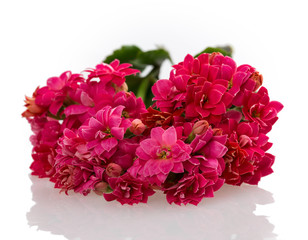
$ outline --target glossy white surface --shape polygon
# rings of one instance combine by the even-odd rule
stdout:
[[[1,152],[1,172],[0,239],[90,240],[94,239],[133,240],[155,239],[248,240],[274,240],[307,239],[307,169],[308,165],[307,152],[308,134],[307,115],[307,54],[307,18],[305,1],[164,1],[160,0],[152,1],[31,1],[0,1],[0,21],[1,25],[0,50],[1,83],[0,92],[1,116],[0,148]],[[180,207],[168,204],[162,194],[152,196],[147,205],[123,206],[116,202],[108,203],[94,194],[88,196],[59,194],[47,180],[29,176],[31,159],[30,130],[25,120],[20,118],[24,95],[31,95],[36,86],[43,85],[48,77],[58,75],[68,69],[79,72],[100,62],[104,57],[123,44],[136,44],[145,50],[154,48],[156,44],[163,45],[171,52],[174,62],[181,61],[187,53],[195,54],[207,46],[230,44],[235,48],[234,59],[239,65],[247,63],[257,68],[264,76],[264,85],[268,88],[271,99],[281,101],[285,106],[277,123],[270,134],[270,141],[275,142],[270,152],[276,156],[275,173],[263,179],[258,187],[245,185],[240,187],[225,186],[216,193],[214,198],[204,200],[198,207],[192,206]],[[161,77],[167,77],[171,64],[165,64]]]

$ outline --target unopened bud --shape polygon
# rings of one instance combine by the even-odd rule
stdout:
[[[106,193],[108,188],[108,184],[107,183],[102,181],[103,182],[100,182],[96,184],[95,184],[94,188],[94,192],[98,195],[103,195],[103,193]]]
[[[201,121],[197,121],[194,125],[192,130],[193,134],[197,135],[201,135],[205,133],[208,129],[209,127],[209,123],[205,120],[199,120]]]
[[[113,86],[116,92],[117,93],[122,91],[127,92],[128,90],[128,86],[125,82],[120,86],[115,85],[117,84],[113,84]]]
[[[140,119],[134,119],[132,122],[132,124],[130,128],[128,129],[135,135],[141,135],[144,131],[146,128],[146,127]]]
[[[120,176],[122,171],[122,167],[119,165],[115,163],[112,163],[108,164],[108,165],[106,169],[106,174],[110,177],[118,177]]]

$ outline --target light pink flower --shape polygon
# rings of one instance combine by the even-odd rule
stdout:
[[[183,162],[190,158],[191,149],[189,145],[185,144],[182,140],[178,140],[176,131],[174,127],[171,127],[166,130],[160,127],[152,129],[151,133],[151,137],[140,142],[140,147],[137,147],[136,154],[140,160],[134,162],[136,165],[132,168],[128,170],[133,176],[139,175],[142,179],[146,179],[151,184],[155,184],[160,187],[164,182],[170,172],[177,173],[184,173]],[[138,167],[138,163],[140,164]]]
[[[127,204],[131,205],[141,203],[139,202],[146,203],[147,201],[149,196],[153,195],[155,192],[149,187],[148,183],[146,183],[138,179],[134,178],[127,173],[117,178],[109,178],[108,182],[110,186],[113,191],[109,194],[104,193],[104,197],[107,201],[111,201],[116,200],[122,204]]]
[[[246,120],[258,123],[260,128],[260,132],[265,133],[269,132],[272,128],[272,126],[278,119],[277,114],[282,110],[283,106],[280,102],[274,101],[270,101],[266,87],[261,87],[257,93],[246,91],[244,96],[243,103],[243,107],[242,111],[244,115]]]
[[[98,156],[103,158],[110,158],[114,153],[119,140],[122,140],[127,129],[131,125],[130,121],[122,117],[122,112],[125,106],[120,106],[113,108],[106,106],[102,110],[98,111],[95,117],[90,118],[89,121],[79,128],[79,135],[88,142],[87,146],[90,152],[91,150],[94,156]]]

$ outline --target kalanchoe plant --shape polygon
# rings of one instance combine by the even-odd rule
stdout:
[[[278,118],[277,114],[282,110],[283,106],[280,102],[269,100],[267,88],[261,87],[264,78],[256,69],[246,64],[239,67],[231,57],[231,48],[207,48],[194,57],[188,54],[183,61],[174,65],[168,79],[159,79],[159,73],[162,63],[166,60],[171,61],[169,53],[163,48],[144,52],[136,46],[123,46],[94,68],[85,70],[80,74],[74,74],[68,71],[57,77],[48,78],[46,86],[37,88],[31,97],[26,97],[25,103],[26,110],[21,114],[29,121],[34,134],[30,139],[33,146],[31,170],[33,175],[49,178],[59,189],[67,194],[72,191],[87,195],[92,191],[109,201],[116,200],[123,204],[145,203],[151,195],[160,190],[164,192],[169,203],[197,205],[203,198],[213,197],[215,192],[224,184],[241,185],[242,183],[257,184],[261,178],[271,173],[275,157],[267,151],[272,147],[267,135]],[[148,67],[152,68],[148,74],[140,75]]]

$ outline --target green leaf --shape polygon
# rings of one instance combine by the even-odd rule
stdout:
[[[122,63],[129,63],[133,64],[132,62],[136,59],[139,53],[142,53],[142,50],[138,47],[134,45],[124,45],[119,49],[115,50],[111,55],[107,56],[103,62],[110,64],[113,60],[117,59]],[[137,64],[133,66],[133,67],[141,71],[145,68],[144,66],[140,66]]]
[[[232,56],[232,50],[231,46],[220,46],[216,47],[207,47],[207,48],[196,55],[194,56],[197,57],[203,53],[208,53],[219,52],[223,54],[225,56],[233,57]]]
[[[161,47],[157,49],[144,52],[138,47],[134,45],[124,45],[119,49],[115,50],[111,55],[107,56],[103,62],[108,63],[112,62],[113,60],[118,59],[122,63],[129,63],[133,65],[132,67],[141,71],[141,74],[137,74],[136,76],[131,75],[126,77],[126,82],[128,86],[129,91],[134,92],[137,97],[141,97],[145,103],[148,108],[152,103],[153,93],[152,95],[151,89],[153,85],[159,78],[159,74],[162,63],[166,60],[172,61],[170,55],[166,50]],[[142,73],[146,67],[150,67],[153,69],[146,76],[142,77]]]
[[[171,62],[171,58],[169,54],[165,49],[161,48],[158,49],[144,52],[140,52],[137,57],[136,60],[133,61],[133,64],[140,64],[147,65],[151,65],[155,67],[160,67],[160,65],[166,60],[170,60]]]

